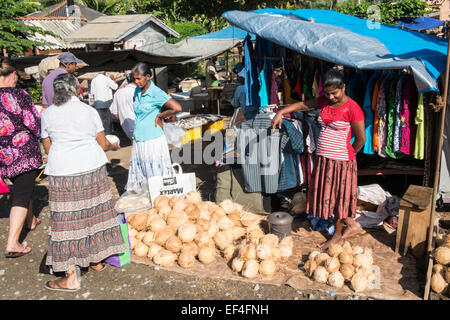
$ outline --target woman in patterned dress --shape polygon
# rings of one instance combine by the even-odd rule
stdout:
[[[30,97],[23,89],[15,88],[18,78],[15,68],[7,58],[0,57],[0,178],[9,178],[13,183],[14,187],[11,193],[10,225],[5,257],[10,258],[19,257],[30,252],[32,248],[19,243],[19,237],[26,219],[29,229],[34,229],[40,221],[33,215],[31,202],[38,170],[42,163],[42,157],[39,145],[40,129],[40,121],[39,114],[34,106]]]
[[[362,149],[366,139],[365,134],[364,115],[358,104],[345,94],[345,85],[343,76],[338,70],[329,70],[324,76],[323,84],[325,95],[309,101],[295,103],[279,111],[273,119],[273,129],[281,125],[283,114],[310,109],[320,109],[320,115],[318,120],[321,126],[316,152],[317,158],[315,162],[311,181],[308,190],[307,212],[326,220],[334,215],[335,231],[331,239],[319,246],[324,250],[334,243],[338,243],[361,232],[361,226],[353,219],[356,214],[357,192],[357,176],[356,153]],[[355,141],[350,144],[352,133],[355,137]],[[344,223],[347,227],[343,233]]]
[[[48,161],[45,172],[49,177],[49,199],[50,211],[49,234],[49,245],[46,264],[51,266],[54,272],[66,272],[66,277],[46,283],[45,287],[50,290],[67,291],[77,291],[80,287],[81,267],[90,267],[98,272],[104,268],[101,261],[112,255],[124,252],[126,248],[123,240],[117,215],[114,209],[111,189],[106,169],[107,158],[104,151],[119,149],[117,144],[112,145],[106,140],[101,120],[96,110],[77,99],[78,88],[76,78],[69,74],[63,74],[56,77],[53,84],[55,93],[52,105],[42,113],[41,128],[44,147],[48,155]]]

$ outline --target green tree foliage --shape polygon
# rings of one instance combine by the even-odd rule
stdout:
[[[21,17],[38,10],[42,9],[41,5],[39,2],[24,0],[0,0],[0,48],[7,50],[8,54],[13,55],[21,54],[25,51],[39,45],[43,45],[43,43],[34,41],[28,39],[28,35],[32,34],[33,35],[37,33],[42,34],[49,34],[55,35],[40,28],[28,26],[15,18]]]
[[[380,22],[391,25],[396,23],[399,20],[405,20],[407,21],[424,15],[429,7],[425,1],[415,0],[405,0],[393,2],[394,1],[362,1],[358,3],[354,0],[349,0],[342,3],[337,7],[337,11],[347,14],[356,16],[365,19],[372,17],[374,17],[374,11],[369,9],[370,6],[378,6],[380,14]]]
[[[202,24],[190,21],[186,22],[182,22],[180,23],[169,24],[170,27],[180,34],[180,38],[171,38],[167,39],[168,44],[169,43],[176,43],[182,40],[187,37],[190,37],[205,34],[209,32]]]

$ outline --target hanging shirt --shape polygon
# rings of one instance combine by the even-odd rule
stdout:
[[[421,93],[420,92],[418,102],[417,113],[415,119],[415,123],[417,126],[417,130],[416,134],[414,154],[414,158],[421,160],[425,159],[424,158],[425,148],[425,114],[423,100],[423,94]]]
[[[414,151],[416,132],[415,120],[417,108],[417,89],[415,85],[413,77],[409,76],[404,82],[403,91],[403,100],[401,104],[402,106],[400,110],[400,120],[401,124],[400,133],[400,142],[399,151],[406,155],[413,155]]]
[[[347,102],[341,106],[334,108],[328,105],[327,99],[321,96],[318,100],[318,104],[320,108],[320,115],[318,120],[321,126],[316,153],[317,154],[331,159],[348,161],[356,158],[354,149],[350,143],[351,137],[351,124],[361,121],[364,121],[364,115],[361,109],[355,101],[349,98]]]
[[[269,99],[267,83],[267,79],[266,74],[267,66],[265,62],[264,62],[263,66],[264,66],[262,70],[260,71],[258,81],[259,79],[260,87],[259,93],[260,101],[260,106],[267,106],[269,103]]]
[[[253,44],[250,35],[247,35],[244,41],[244,48],[245,70],[245,86],[246,106],[255,106],[260,107],[258,92],[259,92],[259,86],[258,75],[255,68],[254,61],[250,58],[254,56],[253,49]]]
[[[273,104],[280,105],[280,101],[278,95],[278,84],[275,72],[273,70],[271,73],[271,81],[270,92],[271,90],[270,99],[270,104]]]
[[[347,95],[360,105],[363,105],[364,101],[364,92],[366,79],[364,72],[360,70],[356,70],[352,77],[351,78],[347,86]]]
[[[136,116],[133,139],[137,141],[145,141],[157,138],[164,135],[164,131],[159,125],[155,126],[155,122],[156,116],[160,113],[163,106],[171,97],[158,87],[151,80],[149,88],[143,95],[141,88],[137,88],[135,92],[133,108]]]
[[[374,112],[373,136],[373,150],[376,152],[378,148],[379,139],[378,137],[379,119],[378,115],[377,108],[376,109],[378,98],[379,88],[384,78],[384,75],[381,75],[381,76],[377,82],[374,87],[372,98],[372,109]]]
[[[389,88],[389,79],[385,78],[382,82],[378,91],[377,106],[376,106],[378,117],[378,139],[377,154],[382,157],[387,157],[385,150],[385,148],[387,137],[387,112],[386,99],[385,95]]]
[[[362,109],[364,113],[365,121],[365,128],[366,140],[365,144],[363,148],[363,153],[368,154],[374,154],[373,147],[373,131],[374,113],[372,109],[372,94],[377,81],[382,74],[378,71],[373,74],[369,80],[365,91]]]
[[[403,156],[403,155],[399,153],[395,153],[393,149],[394,143],[394,138],[396,115],[396,102],[397,86],[399,81],[398,77],[394,76],[391,81],[389,87],[389,91],[387,97],[387,137],[386,142],[385,151],[388,156],[392,158],[397,159]]]
[[[395,123],[394,134],[393,147],[393,151],[397,153],[400,152],[401,130],[402,122],[400,113],[402,108],[403,90],[403,84],[406,79],[406,76],[401,76],[397,84],[396,92],[395,107]]]

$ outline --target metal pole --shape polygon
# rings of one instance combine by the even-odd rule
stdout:
[[[449,82],[450,60],[450,37],[448,37],[448,42],[447,61],[445,73],[444,98],[443,96],[444,106],[441,111],[440,124],[440,131],[437,155],[436,156],[435,170],[431,214],[429,227],[428,238],[428,246],[427,250],[428,260],[427,281],[425,289],[424,299],[428,301],[430,289],[430,282],[432,270],[433,258],[432,253],[433,235],[435,216],[435,211],[437,194],[439,186],[440,168],[442,152],[443,137],[447,105],[448,87]]]

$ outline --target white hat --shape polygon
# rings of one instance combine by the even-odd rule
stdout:
[[[245,77],[245,71],[246,71],[244,67],[237,75],[238,75],[238,77],[246,78]]]

